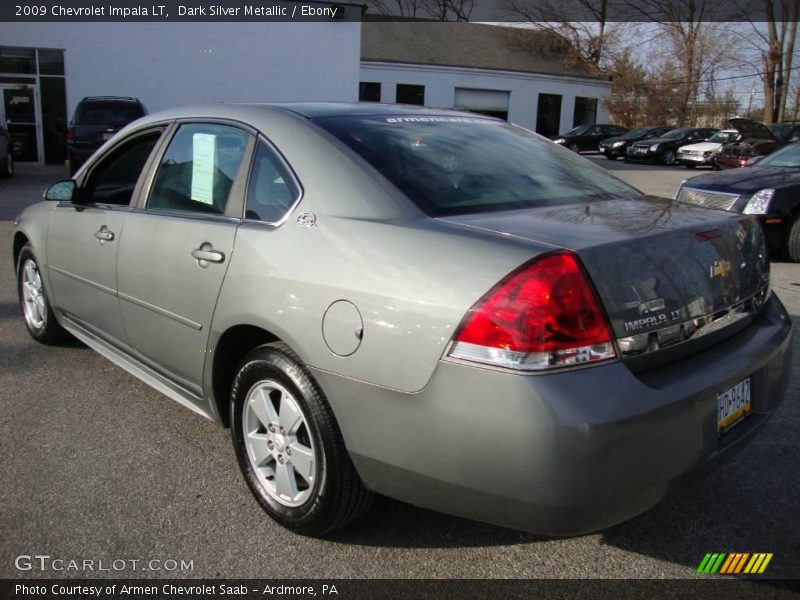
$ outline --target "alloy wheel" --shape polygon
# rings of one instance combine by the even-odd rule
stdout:
[[[314,444],[308,424],[299,404],[287,389],[275,381],[266,380],[256,383],[250,390],[245,401],[242,424],[244,441],[250,463],[257,477],[269,495],[277,502],[288,507],[300,506],[312,496],[316,475],[317,458]]]
[[[40,274],[36,264],[33,260],[29,259],[23,264],[22,283],[22,290],[24,310],[24,316],[30,327],[34,329],[41,329],[46,324],[47,311],[46,307],[42,282]]]

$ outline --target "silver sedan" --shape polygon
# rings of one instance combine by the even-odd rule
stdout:
[[[672,488],[742,449],[782,401],[789,374],[791,322],[769,285],[769,267],[760,226],[750,217],[644,195],[582,158],[520,127],[474,114],[386,105],[296,104],[292,105],[219,105],[161,112],[136,121],[117,134],[69,180],[55,184],[18,218],[13,247],[22,315],[33,339],[52,345],[72,335],[187,408],[231,429],[238,465],[260,505],[278,522],[302,534],[321,535],[352,522],[368,508],[373,492],[461,516],[546,534],[577,534],[610,526],[651,508]]]

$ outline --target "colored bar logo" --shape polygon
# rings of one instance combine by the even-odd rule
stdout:
[[[698,573],[709,574],[759,574],[764,573],[773,556],[773,553],[706,553],[697,570]]]

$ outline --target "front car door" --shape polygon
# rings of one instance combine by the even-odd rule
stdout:
[[[246,174],[254,144],[254,134],[237,126],[219,122],[186,122],[179,125],[161,157],[147,196],[143,193],[141,205],[128,215],[118,257],[118,285],[121,310],[130,345],[138,358],[196,396],[202,396],[202,375],[211,321],[219,291],[233,252],[235,235],[242,215]]]
[[[49,277],[55,305],[70,318],[97,335],[117,345],[124,345],[126,338],[118,304],[116,263],[117,253],[132,199],[142,184],[147,164],[163,133],[164,127],[157,127],[137,133],[117,144],[96,161],[80,182],[76,198],[70,202],[62,201],[56,207],[51,217],[47,240],[47,249]]]

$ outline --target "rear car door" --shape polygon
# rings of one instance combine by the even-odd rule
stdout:
[[[254,133],[224,122],[184,122],[179,125],[161,157],[147,196],[129,216],[118,259],[118,278],[120,306],[130,345],[140,359],[189,391],[199,395],[210,325],[219,291],[233,252],[235,235],[242,215],[246,174],[254,144]]]
[[[92,165],[80,182],[76,198],[70,202],[59,202],[51,216],[47,240],[47,249],[49,277],[55,305],[68,316],[94,333],[117,345],[123,344],[126,339],[118,304],[116,263],[117,252],[132,199],[143,184],[149,161],[164,132],[164,127],[157,127],[136,133],[117,144]]]

